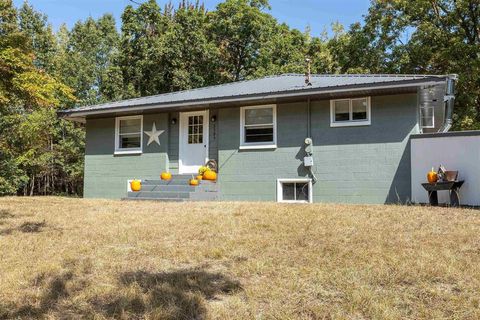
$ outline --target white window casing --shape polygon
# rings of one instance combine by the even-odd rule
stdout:
[[[421,106],[420,110],[421,120],[421,127],[424,128],[435,128],[435,111],[434,106]]]
[[[138,115],[134,116],[115,117],[115,150],[114,155],[132,154],[141,154],[143,150],[143,115]],[[122,147],[120,139],[122,136],[139,137],[139,147]],[[127,121],[130,120],[140,120],[140,125],[138,130],[134,128],[127,132],[123,133],[121,131],[121,125],[123,121]]]
[[[284,203],[313,203],[313,196],[312,179],[304,178],[294,178],[292,179],[277,179],[277,202]],[[288,186],[290,188],[293,184],[293,192],[291,199],[284,199],[284,188]],[[303,194],[303,196],[307,196],[307,199],[299,199],[296,189],[300,187]],[[306,185],[308,189],[306,192],[304,189]]]
[[[277,148],[277,106],[273,104],[271,105],[248,106],[240,108],[240,149],[273,149]],[[264,113],[262,116],[262,109],[264,109]],[[251,115],[246,114],[251,112]]]
[[[330,126],[333,127],[364,126],[371,125],[371,97],[361,97],[363,98],[339,99],[330,101]],[[364,105],[365,109],[364,112],[355,112],[355,110],[358,106],[363,107]],[[361,113],[366,113],[366,117],[363,117],[356,119]],[[343,109],[343,113],[341,112]]]

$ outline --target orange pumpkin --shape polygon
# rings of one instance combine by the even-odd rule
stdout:
[[[432,168],[432,169],[427,175],[427,179],[430,184],[435,184],[438,180],[438,175],[434,170],[434,168]]]
[[[172,178],[172,177],[171,173],[167,172],[162,172],[161,175],[161,179],[164,180],[171,180]]]
[[[203,176],[201,175],[197,175],[196,179],[200,181],[201,180],[203,180]]]
[[[190,185],[193,186],[197,186],[199,185],[199,181],[196,179],[190,179],[189,182]]]
[[[132,180],[130,183],[131,190],[134,192],[137,192],[141,190],[141,181],[139,180]]]
[[[217,175],[215,171],[209,170],[207,171],[205,171],[203,175],[203,179],[206,180],[215,181],[217,179]]]

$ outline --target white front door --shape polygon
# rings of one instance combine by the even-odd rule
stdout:
[[[205,164],[208,160],[208,129],[209,125],[208,118],[208,110],[203,111],[180,113],[179,152],[179,174],[185,174],[189,173],[196,174],[198,171],[199,167]]]

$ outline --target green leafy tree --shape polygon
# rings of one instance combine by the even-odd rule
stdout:
[[[133,89],[133,95],[150,95],[168,91],[168,87],[165,83],[165,73],[169,71],[164,69],[164,35],[170,22],[166,16],[161,14],[161,10],[155,0],[150,0],[141,5],[136,9],[131,6],[127,6],[122,15],[122,31],[120,49],[120,56],[119,63],[122,70],[124,85]]]
[[[52,121],[57,121],[54,108],[67,103],[74,98],[70,89],[42,70],[35,63],[35,56],[31,45],[32,41],[25,32],[21,31],[17,23],[17,14],[10,0],[1,1],[0,10],[0,114],[0,194],[8,194],[16,192],[21,186],[25,191],[29,188],[31,194],[35,186],[35,178],[40,175],[45,176],[48,165],[52,159],[51,147],[54,145],[51,132],[56,126],[52,125]]]
[[[370,72],[437,74],[459,73],[458,90],[455,109],[454,129],[480,129],[480,3],[476,0],[419,0],[415,1],[401,0],[385,0],[383,1],[373,1],[363,27],[358,24],[353,25],[347,35],[348,39],[343,44],[334,43],[335,51],[344,72],[354,68],[365,68]]]
[[[110,15],[105,15],[97,20],[89,18],[84,22],[79,21],[74,26],[70,32],[64,27],[61,28],[59,33],[60,45],[60,53],[57,61],[59,74],[64,83],[65,83],[75,90],[75,94],[81,105],[94,104],[110,99],[122,98],[121,94],[121,90],[116,88],[122,86],[122,79],[115,78],[108,78],[115,66],[118,53],[119,35],[116,29],[114,18]],[[102,90],[107,90],[104,96]],[[106,85],[103,81],[107,81]]]
[[[267,42],[275,24],[273,17],[262,10],[269,8],[268,1],[238,0],[227,0],[218,5],[215,11],[211,12],[212,30],[212,36],[220,49],[220,65],[222,77],[228,81],[236,81],[252,77],[259,65],[259,52],[265,42]]]
[[[57,54],[57,46],[56,39],[51,26],[48,24],[47,17],[43,14],[34,10],[34,8],[25,1],[19,12],[19,29],[28,38],[28,44],[34,53],[35,57],[34,61],[36,66],[47,71],[48,73],[53,74],[55,71],[55,58]]]

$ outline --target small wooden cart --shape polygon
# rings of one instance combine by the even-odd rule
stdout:
[[[423,183],[422,185],[428,193],[430,205],[434,206],[438,206],[438,191],[449,191],[450,197],[450,205],[454,207],[458,207],[460,205],[459,200],[459,190],[465,182],[462,180],[460,181],[446,181],[438,182],[434,184],[427,183]]]

